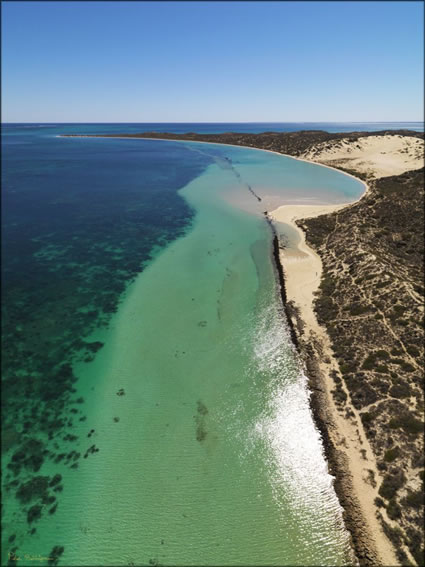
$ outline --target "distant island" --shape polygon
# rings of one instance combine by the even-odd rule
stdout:
[[[331,472],[336,478],[335,485],[357,556],[362,565],[421,564],[424,541],[422,526],[424,467],[423,446],[423,417],[424,401],[422,364],[424,352],[423,298],[424,294],[423,232],[424,222],[424,134],[409,130],[339,133],[312,130],[286,133],[268,132],[261,133],[179,134],[152,132],[90,136],[86,137],[138,138],[227,144],[273,151],[339,169],[364,181],[368,190],[359,201],[347,206],[285,206],[266,213],[270,221],[290,224],[299,231],[302,242],[299,247],[303,261],[292,262],[280,241],[280,259],[286,286],[286,307],[307,372],[312,392],[311,403],[316,422],[322,434]]]

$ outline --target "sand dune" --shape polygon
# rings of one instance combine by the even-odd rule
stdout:
[[[333,140],[317,144],[314,148],[303,153],[301,157],[324,164],[345,168],[369,175],[372,178],[376,178],[394,175],[398,175],[410,170],[418,169],[424,166],[424,140],[420,138],[396,135],[386,135],[384,136],[373,136],[363,137],[354,142],[347,139]]]

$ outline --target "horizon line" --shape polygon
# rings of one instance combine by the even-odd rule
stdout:
[[[287,121],[215,121],[211,122],[207,121],[155,121],[139,122],[117,121],[95,121],[97,122],[81,121],[64,122],[58,121],[45,121],[39,120],[34,122],[22,121],[17,122],[11,121],[2,121],[1,124],[37,124],[41,123],[46,124],[381,124],[424,123],[424,119],[420,120],[403,120],[371,121],[367,120],[361,121],[334,121],[336,120],[328,121],[295,121],[291,122]]]

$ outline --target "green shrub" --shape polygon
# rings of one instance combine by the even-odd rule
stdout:
[[[424,505],[424,493],[421,491],[417,491],[413,492],[409,492],[407,496],[403,499],[402,503],[406,505],[417,509]]]
[[[356,364],[352,362],[348,361],[340,366],[341,371],[344,375],[345,374],[352,372],[355,372],[357,368]]]
[[[387,512],[390,519],[395,520],[401,517],[401,509],[399,505],[393,497],[389,502],[387,508]]]
[[[420,353],[417,347],[413,345],[411,345],[406,348],[406,349],[409,354],[414,357],[418,357],[420,354]]]
[[[395,418],[392,418],[389,423],[389,427],[393,429],[397,429],[401,428],[406,432],[412,434],[417,434],[424,431],[424,423],[416,419],[414,416],[405,414]]]
[[[424,548],[422,543],[422,539],[421,532],[413,529],[408,530],[409,538],[408,547],[418,566],[424,566]]]
[[[402,315],[405,312],[407,308],[401,305],[397,304],[393,306],[393,312],[398,316]]]
[[[400,452],[399,447],[398,448],[397,446],[387,450],[384,455],[384,458],[385,462],[392,462],[399,456]]]
[[[324,294],[328,295],[332,295],[335,289],[335,284],[333,280],[328,276],[325,276],[322,280],[320,284],[320,287]]]
[[[389,391],[390,396],[391,396],[398,399],[401,398],[405,398],[410,396],[411,392],[411,390],[408,384],[405,384],[397,383],[391,387]]]
[[[326,296],[322,296],[317,300],[316,305],[316,307],[319,312],[324,318],[328,317],[329,318],[333,318],[329,316],[333,315],[336,309],[335,310],[335,305],[331,298]]]
[[[405,481],[405,477],[403,471],[401,471],[396,474],[386,474],[380,487],[378,492],[381,497],[390,500],[395,496],[397,492],[403,485]]]
[[[387,351],[381,349],[374,352],[370,353],[364,361],[362,367],[368,370],[375,370],[379,372],[387,372],[388,368],[384,365],[376,365],[376,360],[379,359],[389,360],[389,355]]]
[[[425,564],[425,552],[424,547],[418,547],[420,546],[410,549],[411,552],[418,566],[423,567]]]
[[[380,349],[375,352],[375,357],[383,358],[384,359],[388,359],[389,357],[389,355],[387,351]]]
[[[359,303],[355,303],[350,306],[350,314],[353,315],[359,315],[369,311],[369,306],[365,305],[357,304]]]
[[[379,508],[385,507],[385,503],[384,502],[380,497],[376,497],[374,501],[376,506]]]
[[[345,402],[347,398],[347,393],[346,395],[345,391],[340,388],[338,388],[333,391],[335,399],[340,402]]]
[[[382,520],[384,531],[390,540],[392,541],[396,548],[400,547],[402,545],[403,539],[403,533],[399,527],[397,526],[393,528],[386,522]]]

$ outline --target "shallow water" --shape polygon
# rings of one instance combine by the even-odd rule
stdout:
[[[350,562],[351,553],[338,502],[327,470],[320,438],[311,418],[306,381],[291,342],[280,302],[271,257],[271,232],[262,214],[266,204],[278,198],[281,202],[344,202],[359,197],[364,187],[357,181],[332,170],[264,152],[240,148],[132,140],[123,143],[135,152],[142,146],[167,156],[179,146],[187,165],[193,158],[202,170],[178,192],[194,214],[183,235],[156,250],[127,291],[107,327],[98,326],[85,341],[105,343],[91,362],[73,361],[75,399],[84,398],[78,409],[86,420],[74,421],[69,431],[79,437],[69,444],[61,433],[53,438],[55,456],[69,447],[80,453],[77,469],[46,458],[37,475],[62,474],[63,491],[58,496],[59,506],[52,516],[43,509],[42,517],[30,526],[17,501],[15,506],[11,491],[6,520],[7,534],[16,533],[19,552],[46,556],[55,545],[66,547],[59,564],[73,565],[162,564],[188,565],[342,565]],[[120,140],[97,140],[88,142],[94,153],[121,149]],[[50,247],[42,252],[57,261]],[[33,536],[26,533],[33,524],[38,529]],[[83,149],[87,140],[71,141]],[[108,242],[115,254],[118,243]],[[84,454],[93,445],[100,450]]]

